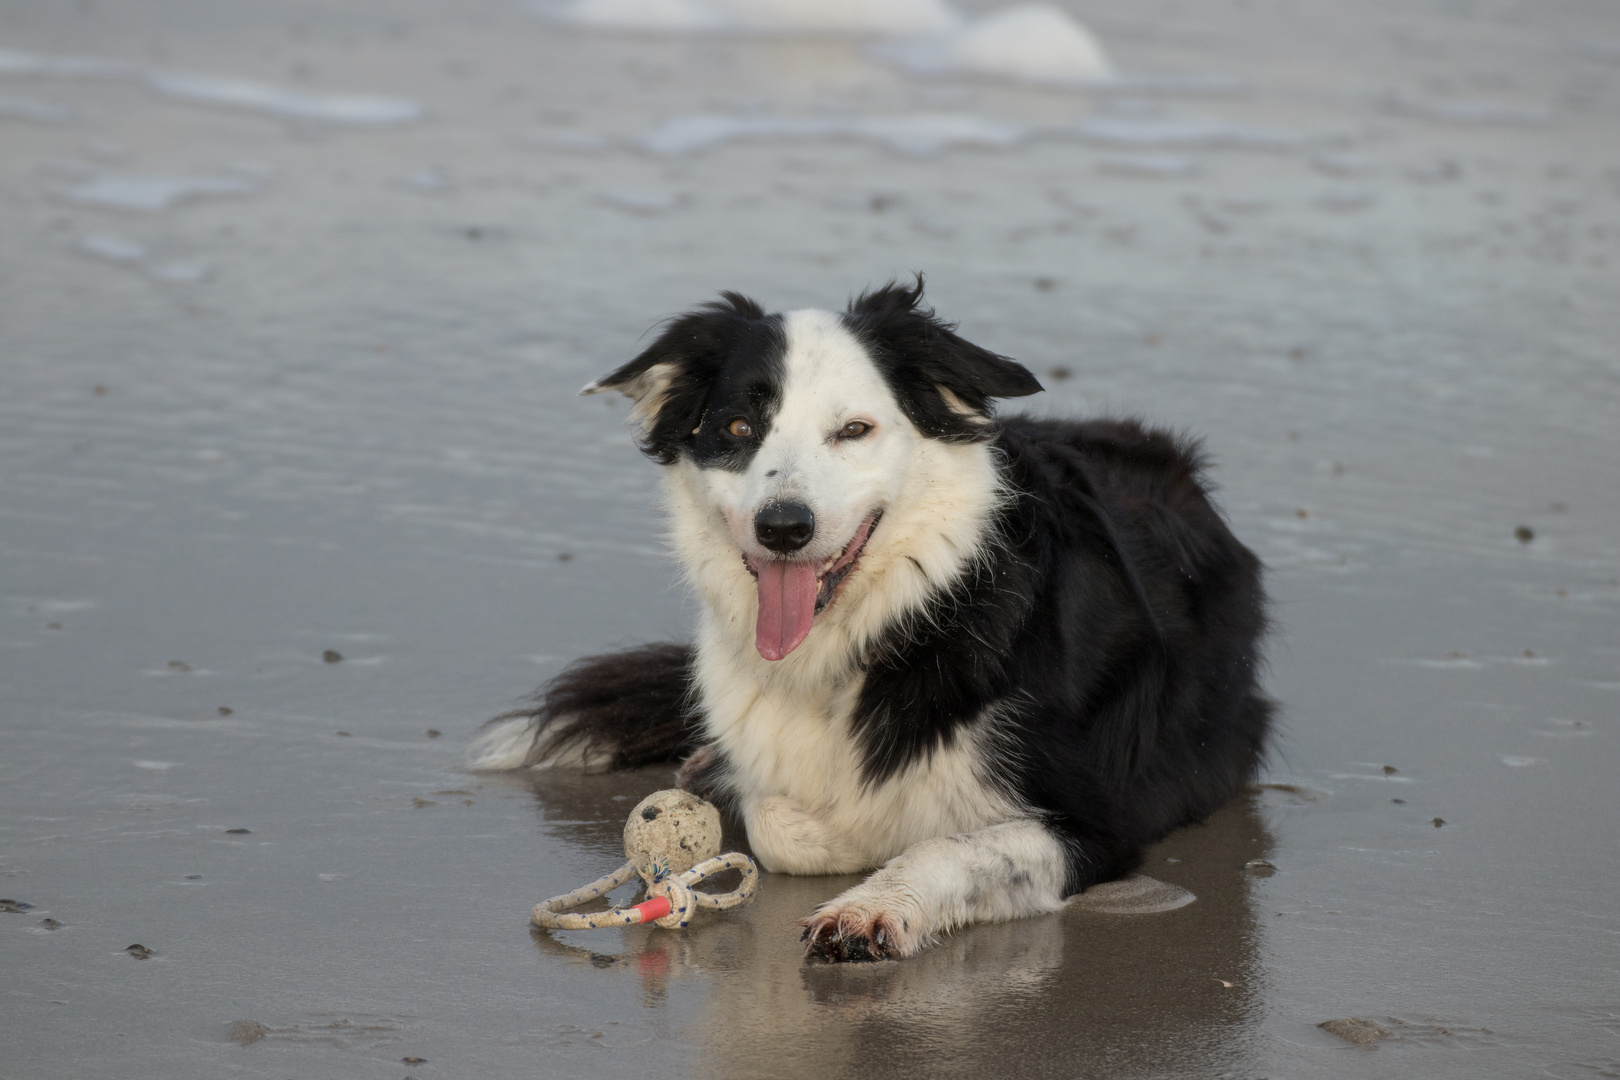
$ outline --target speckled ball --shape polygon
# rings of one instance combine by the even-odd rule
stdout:
[[[630,814],[624,832],[624,846],[627,859],[640,863],[645,856],[666,859],[672,873],[682,873],[702,861],[719,854],[721,843],[721,818],[716,807],[688,792],[676,788],[656,792],[643,799]]]

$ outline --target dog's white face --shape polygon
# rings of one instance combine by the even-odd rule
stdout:
[[[807,506],[815,518],[812,540],[790,557],[817,563],[832,561],[849,543],[862,523],[893,500],[921,435],[906,417],[861,343],[831,313],[805,309],[785,315],[785,371],[780,404],[762,441],[743,471],[703,469],[704,487],[710,502],[723,513],[738,548],[751,560],[764,561],[783,555],[763,545],[754,524],[759,513],[770,504],[797,503]]]
[[[784,657],[808,636],[814,617],[834,602],[847,576],[859,571],[861,558],[884,512],[903,495],[922,436],[904,413],[863,344],[831,313],[804,309],[784,316],[785,345],[780,400],[753,454],[740,472],[716,467],[696,470],[705,503],[721,514],[731,538],[757,584],[756,649],[769,661]],[[741,413],[724,419],[728,436],[745,430],[752,439],[766,422]]]
[[[981,436],[988,420],[987,396],[1034,392],[1039,386],[1024,368],[964,342],[910,302],[892,302],[899,289],[876,294],[889,305],[865,311],[866,297],[844,315],[808,309],[770,317],[740,296],[684,316],[635,361],[585,390],[618,389],[635,399],[644,450],[672,468],[676,543],[690,572],[726,624],[752,622],[756,652],[767,661],[779,661],[803,644],[820,618],[848,592],[851,604],[872,593],[872,583],[897,557],[921,578],[889,599],[889,609],[904,608],[927,591],[927,577],[950,575],[972,551],[951,533],[969,533],[996,498],[996,477]]]

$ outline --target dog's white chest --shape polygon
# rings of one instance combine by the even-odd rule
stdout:
[[[986,783],[985,734],[980,723],[963,729],[951,746],[941,747],[893,777],[875,785],[863,782],[862,747],[849,722],[859,684],[823,695],[773,694],[740,677],[736,683],[709,683],[735,689],[706,696],[708,732],[729,761],[731,779],[754,851],[771,871],[796,873],[852,872],[880,865],[920,840],[975,830],[1022,816],[1009,799]]]

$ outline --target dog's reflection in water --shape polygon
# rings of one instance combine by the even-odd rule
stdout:
[[[638,928],[594,934],[532,931],[542,953],[603,969],[605,979],[634,973],[644,1006],[661,1009],[674,993],[702,997],[700,1018],[683,1036],[701,1048],[704,1075],[729,1077],[883,1075],[1155,1075],[1182,1067],[1219,1074],[1252,1058],[1262,984],[1250,891],[1259,885],[1242,867],[1269,854],[1270,842],[1253,801],[1245,798],[1216,813],[1206,824],[1182,830],[1151,850],[1144,870],[1195,893],[1197,901],[1175,910],[1139,915],[1103,914],[1084,896],[1056,915],[964,928],[906,961],[834,965],[804,960],[797,924],[805,912],[859,878],[766,876],[752,905],[726,913],[704,912],[687,931]],[[1163,892],[1145,898],[1150,906],[1162,906]]]

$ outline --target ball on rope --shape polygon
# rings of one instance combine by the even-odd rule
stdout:
[[[758,869],[748,856],[735,852],[720,855],[721,823],[717,808],[685,790],[669,789],[650,794],[633,808],[623,832],[627,863],[614,873],[567,894],[543,901],[532,908],[532,924],[551,929],[596,929],[652,922],[665,928],[684,928],[697,908],[725,910],[750,902],[758,883]],[[569,913],[568,909],[597,898],[626,883],[639,874],[646,884],[649,899],[633,906],[592,913]],[[740,870],[742,877],[736,889],[726,894],[699,892],[694,886],[725,870]]]
[[[672,874],[684,873],[700,862],[719,854],[721,843],[721,820],[718,808],[685,790],[670,789],[655,792],[638,803],[627,819],[623,834],[626,858],[639,863],[648,859],[663,859]]]

